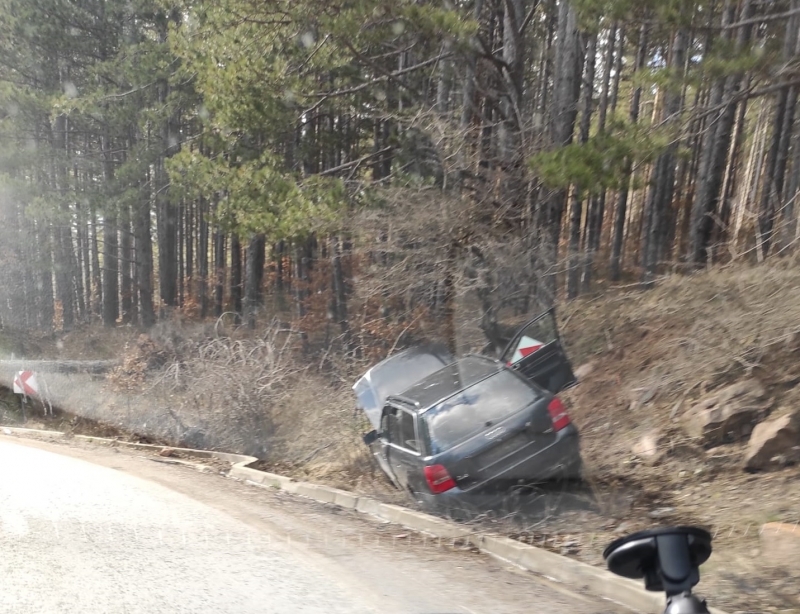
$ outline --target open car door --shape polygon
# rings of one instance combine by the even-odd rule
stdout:
[[[559,337],[553,308],[550,309],[525,324],[512,339],[499,359],[534,382],[554,394],[577,383],[572,367],[565,353]]]

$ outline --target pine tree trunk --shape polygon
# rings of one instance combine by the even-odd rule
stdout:
[[[194,296],[194,266],[195,218],[194,214],[196,206],[195,200],[190,200],[185,206],[184,232],[185,240],[185,271],[187,282],[186,292],[188,296]]]
[[[503,119],[499,127],[498,139],[501,158],[506,165],[513,164],[521,153],[519,139],[522,108],[525,50],[525,42],[524,33],[521,28],[526,14],[525,0],[504,0],[503,25],[503,78],[504,84],[501,108]]]
[[[721,106],[720,113],[709,116],[706,121],[706,134],[703,144],[698,174],[699,182],[691,212],[689,261],[696,266],[704,265],[708,257],[708,247],[714,227],[714,213],[719,213],[720,202],[728,152],[730,147],[737,106],[736,97],[740,89],[743,76],[740,72],[717,81],[712,88],[709,105],[713,109]],[[743,49],[750,39],[752,26],[744,26],[739,29],[736,41],[737,50]],[[752,17],[753,7],[751,0],[744,0],[740,15],[740,20],[747,20]],[[723,19],[723,25],[728,25],[733,22],[735,7],[729,1]]]
[[[215,280],[216,278],[214,312],[216,317],[220,317],[223,313],[224,305],[225,271],[226,258],[225,249],[225,234],[221,229],[217,228],[214,233],[215,255]]]
[[[592,196],[587,216],[585,250],[586,254],[583,268],[582,283],[583,291],[588,292],[591,288],[592,275],[596,254],[599,249],[603,218],[605,214],[605,189]],[[602,85],[598,109],[598,117],[597,130],[599,135],[605,132],[606,120],[608,111],[611,80],[611,74],[613,66],[616,42],[617,27],[615,23],[609,32],[606,52]]]
[[[209,258],[209,231],[207,215],[208,211],[207,202],[204,198],[200,198],[197,204],[198,208],[198,219],[199,223],[197,252],[197,289],[196,294],[199,300],[201,318],[205,318],[208,314],[208,280]]]
[[[781,253],[787,252],[793,245],[797,237],[798,224],[797,223],[797,203],[798,191],[800,191],[800,132],[795,131],[791,148],[791,173],[789,178],[788,185],[784,198],[783,220],[780,245],[780,249]]]
[[[112,203],[108,203],[104,212],[103,235],[103,322],[106,327],[115,326],[119,315],[119,261],[117,216]],[[108,136],[104,136],[103,141],[104,171],[104,179],[109,186],[114,177],[114,163],[112,157],[112,145]]]
[[[293,286],[295,297],[296,318],[301,319],[306,315],[305,300],[306,295],[307,269],[306,271],[307,260],[304,248],[301,244],[295,245],[293,262],[294,266],[293,278],[294,278]]]
[[[99,228],[98,216],[92,204],[90,212],[91,222],[91,265],[92,287],[92,310],[95,315],[102,317],[103,309],[103,291],[100,266],[99,261]]]
[[[747,105],[745,100],[738,105],[737,117],[732,138],[732,143],[728,157],[728,161],[722,188],[722,198],[720,208],[720,223],[717,227],[717,233],[713,240],[719,246],[719,250],[723,250],[723,244],[729,241],[736,234],[729,231],[732,221],[732,200],[739,184],[746,174],[737,172],[742,148],[744,144]],[[747,78],[742,85],[744,90],[747,86]]]
[[[178,261],[177,266],[178,296],[178,305],[184,307],[185,295],[185,227],[184,221],[186,217],[186,205],[183,198],[178,209],[177,224],[177,232],[178,236],[177,247],[177,253]]]
[[[133,280],[132,267],[134,260],[133,253],[130,209],[127,205],[123,205],[120,228],[121,274],[121,294],[122,324],[131,324],[133,312]]]
[[[777,95],[773,115],[773,125],[770,148],[768,152],[761,199],[758,216],[758,255],[761,260],[768,255],[772,246],[773,231],[780,200],[782,194],[792,125],[797,97],[797,87],[787,84]],[[798,27],[800,23],[800,17],[796,14],[790,17],[787,22],[784,40],[783,57],[786,62],[790,62],[795,55],[798,41]],[[792,9],[796,10],[800,4],[800,0],[792,0]]]
[[[147,329],[156,323],[156,317],[153,299],[153,261],[151,227],[151,209],[150,198],[143,194],[136,205],[134,210],[135,220],[135,226],[136,274],[140,324]]]
[[[238,234],[232,233],[230,238],[231,252],[231,265],[230,292],[233,311],[237,314],[236,324],[241,323],[243,293],[242,292],[242,257],[240,240]]]
[[[172,114],[162,120],[160,128],[160,154],[155,164],[156,212],[159,267],[159,281],[160,297],[166,308],[178,306],[178,228],[177,209],[169,200],[168,186],[169,182],[165,165],[165,161],[179,150],[178,140],[179,132],[176,126],[176,119]],[[165,77],[157,81],[156,85],[159,103],[162,108],[166,108],[171,86]],[[166,44],[169,18],[163,15],[157,22],[159,40],[160,44]]]
[[[550,129],[550,140],[553,147],[562,147],[571,143],[576,120],[582,69],[582,58],[577,16],[572,4],[565,0],[559,4],[558,30],[558,43],[555,66]],[[547,197],[543,222],[546,233],[546,239],[543,246],[543,263],[547,271],[543,286],[546,296],[541,297],[545,304],[552,304],[556,299],[558,249],[563,215],[567,194],[565,190],[555,190]]]
[[[76,285],[75,290],[75,294],[77,302],[77,319],[82,322],[86,320],[87,316],[87,304],[85,301],[85,286],[83,262],[84,247],[86,243],[85,229],[83,215],[80,207],[76,204],[75,226],[76,230],[75,243],[73,247],[75,258],[75,271],[76,275],[75,280]]]
[[[334,316],[339,325],[342,334],[347,334],[349,330],[349,326],[346,291],[346,283],[343,270],[341,252],[340,241],[338,236],[332,236],[331,241],[332,279],[334,299]]]
[[[632,168],[632,160],[626,160],[624,176],[622,186],[618,195],[614,216],[609,276],[611,281],[619,281],[621,275],[622,259],[625,234],[625,224],[628,213],[628,199]],[[639,34],[638,49],[634,67],[634,74],[643,68],[645,64],[648,44],[648,34],[646,26],[642,25]],[[642,87],[636,87],[633,92],[630,105],[630,119],[633,124],[638,123],[642,91]]]
[[[49,331],[53,330],[54,324],[53,260],[51,239],[49,229],[46,224],[38,221],[36,229],[38,254],[37,260],[39,271],[39,279],[37,280],[39,301],[38,318],[39,326],[42,330]]]
[[[91,264],[90,254],[91,250],[92,234],[91,225],[93,222],[91,215],[91,209],[83,208],[79,224],[82,229],[81,254],[84,297],[84,303],[85,307],[84,316],[84,321],[90,321],[90,316],[93,310],[92,305],[92,287]]]
[[[569,267],[567,285],[567,299],[577,298],[580,289],[579,284],[582,265],[580,250],[580,243],[582,223],[582,199],[581,186],[574,186],[571,208],[568,251]],[[579,142],[583,144],[588,141],[593,109],[593,96],[597,41],[597,33],[592,33],[589,37],[587,44],[583,80],[583,101],[579,134]]]
[[[54,263],[56,284],[58,301],[61,305],[62,326],[64,331],[69,331],[75,324],[74,304],[75,306],[73,279],[75,272],[73,265],[74,261],[74,253],[69,222],[58,221],[53,228],[53,243],[56,257]],[[67,200],[68,186],[68,174],[65,162],[67,155],[67,115],[61,114],[56,117],[51,133],[51,139],[54,150],[52,185],[61,200],[59,208],[65,217],[72,217]]]
[[[658,158],[651,175],[650,188],[644,214],[642,234],[642,250],[643,262],[642,281],[646,283],[652,282],[665,249],[665,238],[667,231],[665,223],[668,218],[673,196],[676,159],[678,144],[676,134],[665,151]],[[686,49],[689,43],[689,30],[680,26],[674,37],[670,56],[670,65],[677,73],[684,74]],[[677,126],[682,102],[682,93],[676,88],[666,90],[664,94],[663,121],[665,126]]]
[[[251,238],[247,248],[245,271],[245,302],[246,320],[248,328],[254,329],[256,324],[256,318],[260,300],[260,289],[263,277],[265,250],[265,239],[263,235],[259,235]]]

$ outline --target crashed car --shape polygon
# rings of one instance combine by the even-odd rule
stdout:
[[[471,354],[457,359],[444,347],[432,345],[412,348],[388,358],[368,370],[353,386],[359,408],[365,413],[374,429],[363,437],[383,471],[397,488],[408,491],[416,500],[432,508],[441,508],[506,484],[529,484],[558,479],[579,478],[582,466],[578,432],[560,399],[555,394],[577,382],[559,338],[552,309],[527,322],[515,335],[498,359]]]

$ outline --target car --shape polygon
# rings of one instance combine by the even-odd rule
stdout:
[[[553,310],[549,310],[524,324],[498,358],[472,354],[457,359],[443,345],[416,346],[388,358],[368,370],[353,386],[359,406],[374,428],[363,437],[383,471],[397,488],[404,490],[429,509],[447,509],[464,502],[479,500],[483,493],[510,485],[579,478],[582,470],[579,434],[557,393],[577,382],[559,337]]]

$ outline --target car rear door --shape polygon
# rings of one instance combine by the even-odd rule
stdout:
[[[550,309],[529,321],[520,329],[501,355],[501,361],[524,375],[530,380],[554,394],[577,383],[572,367],[563,348],[558,332],[554,310]]]
[[[419,491],[421,487],[421,442],[417,432],[415,416],[412,412],[397,407],[389,421],[389,444],[387,450],[389,464],[400,488],[408,490],[412,492]]]
[[[391,431],[395,429],[394,422],[396,421],[395,408],[388,404],[384,409],[380,421],[380,429],[378,438],[370,444],[370,449],[382,470],[397,488],[402,488],[392,468],[389,458],[390,443],[389,443]]]

